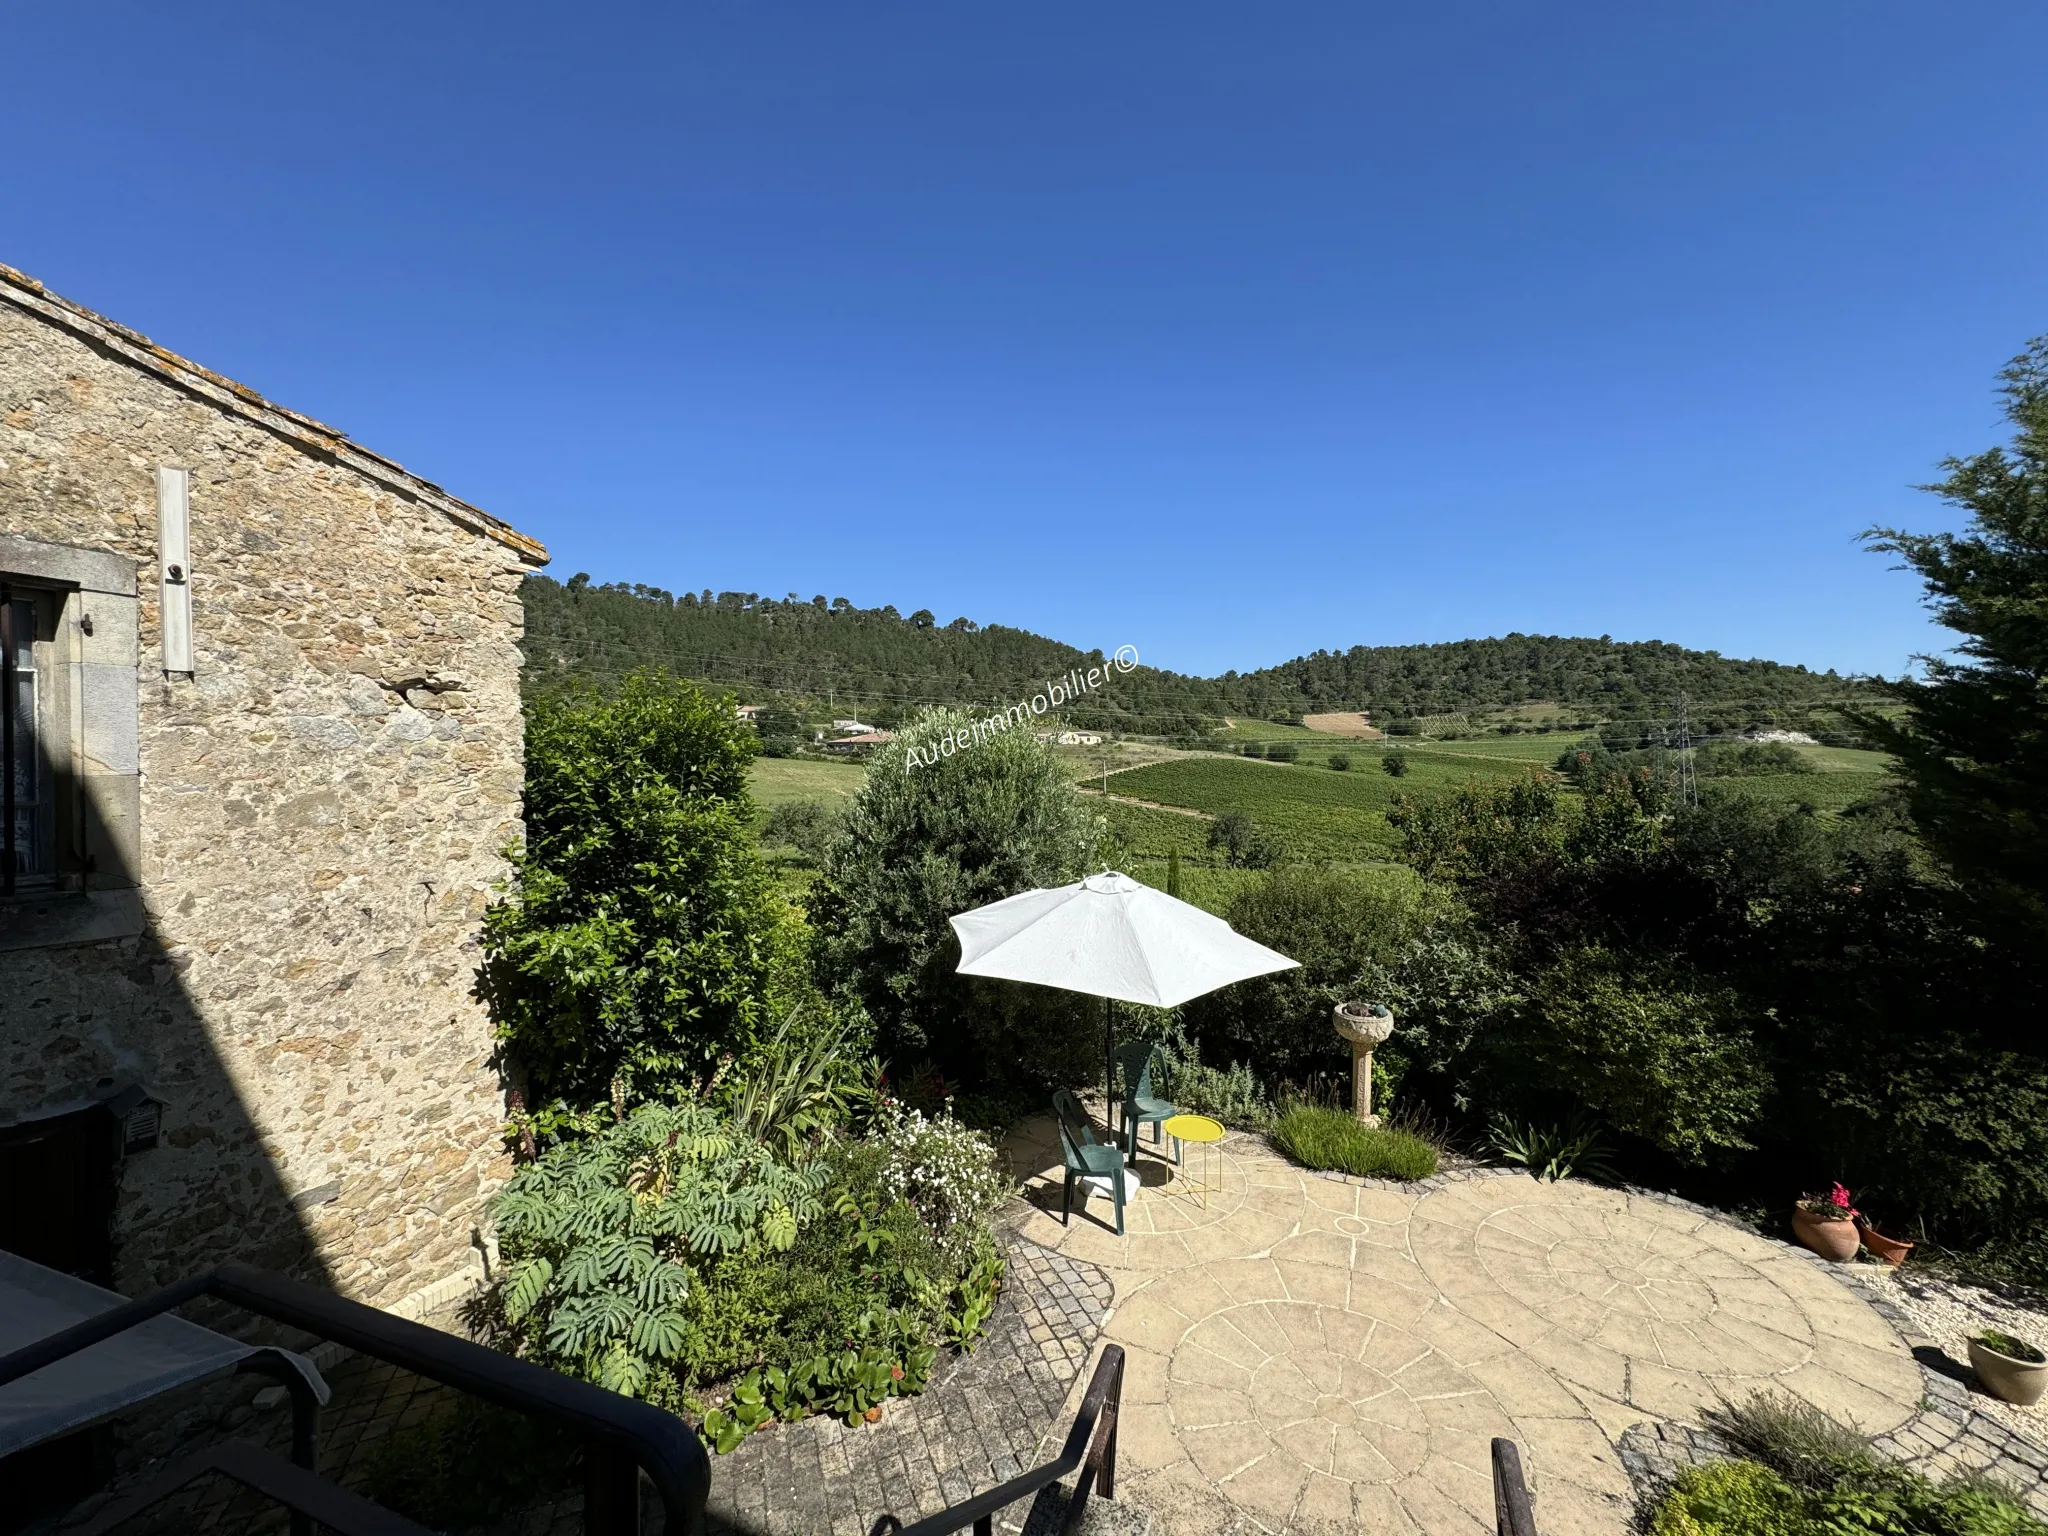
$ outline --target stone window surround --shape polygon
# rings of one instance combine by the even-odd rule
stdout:
[[[0,902],[0,950],[68,945],[136,935],[146,926],[140,890],[139,633],[137,562],[113,553],[0,533],[0,573],[56,589],[61,597],[52,693],[52,708],[69,721],[50,736],[71,741],[70,762],[58,764],[60,792],[72,794],[80,831],[72,854],[84,866],[74,872],[74,889],[26,891]]]

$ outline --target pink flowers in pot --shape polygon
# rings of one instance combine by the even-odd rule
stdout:
[[[1819,1221],[1854,1221],[1861,1215],[1853,1204],[1853,1194],[1837,1180],[1826,1193],[1807,1195],[1798,1202],[1798,1207]]]

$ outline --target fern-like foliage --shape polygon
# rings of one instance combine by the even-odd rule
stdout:
[[[504,1262],[497,1284],[502,1314],[522,1352],[560,1370],[638,1397],[684,1347],[686,1332],[680,1305],[690,1286],[691,1262],[760,1245],[786,1252],[804,1225],[822,1215],[823,1166],[787,1167],[762,1144],[734,1132],[731,1122],[704,1105],[647,1105],[590,1138],[560,1145],[517,1172],[492,1205]]]

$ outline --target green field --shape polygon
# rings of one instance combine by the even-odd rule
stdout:
[[[1880,775],[1864,772],[1844,771],[1816,773],[1707,778],[1699,781],[1701,794],[1724,794],[1765,801],[1781,806],[1808,805],[1823,815],[1837,815],[1852,804],[1875,793],[1885,779]]]
[[[1795,748],[1817,771],[1827,773],[1853,773],[1884,774],[1890,771],[1892,763],[1890,757],[1883,753],[1845,748],[1813,746],[1799,746]]]
[[[1349,739],[1287,723],[1255,719],[1238,718],[1222,729],[1211,733],[1209,740],[1221,744],[1235,744],[1249,742],[1292,741],[1306,748],[1319,742],[1339,742]]]
[[[1354,766],[1350,772],[1336,772],[1319,763],[1284,766],[1218,757],[1190,757],[1114,775],[1110,782],[1114,793],[1219,814],[1236,810],[1247,814],[1295,857],[1320,861],[1365,862],[1388,858],[1395,840],[1384,814],[1402,795],[1421,794],[1478,779],[1494,779],[1519,771],[1521,765],[1413,753],[1411,771],[1399,780],[1380,771],[1377,752],[1352,752]]]
[[[756,758],[750,773],[750,789],[758,806],[767,807],[790,801],[816,799],[832,804],[851,796],[865,779],[865,764],[813,758]]]
[[[1412,739],[1390,738],[1388,744],[1433,757],[1468,758],[1500,762],[1531,763],[1549,767],[1563,753],[1584,739],[1583,733],[1557,732],[1546,734],[1526,734],[1455,741],[1423,741]]]

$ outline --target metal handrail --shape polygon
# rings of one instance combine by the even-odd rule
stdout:
[[[314,1287],[233,1260],[102,1313],[0,1358],[0,1387],[185,1303],[210,1296],[337,1343],[515,1411],[561,1423],[584,1437],[586,1457],[586,1531],[635,1530],[638,1501],[637,1469],[645,1469],[665,1510],[666,1529],[678,1536],[701,1533],[710,1477],[708,1455],[696,1435],[678,1418],[658,1408]]]
[[[1491,1457],[1497,1536],[1537,1536],[1530,1496],[1525,1480],[1518,1448],[1512,1441],[1504,1438],[1494,1438],[1491,1442]]]
[[[937,1514],[905,1527],[892,1515],[883,1516],[874,1529],[879,1533],[886,1527],[896,1536],[948,1536],[972,1526],[977,1536],[992,1536],[994,1513],[1057,1482],[1080,1469],[1060,1529],[1063,1536],[1078,1532],[1091,1490],[1106,1498],[1114,1497],[1116,1441],[1126,1352],[1118,1345],[1105,1346],[1059,1458]]]

